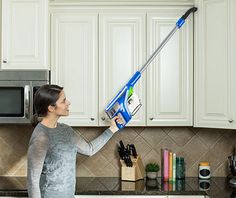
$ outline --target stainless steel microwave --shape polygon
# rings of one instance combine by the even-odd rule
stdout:
[[[40,86],[44,85],[49,83],[50,78],[49,77],[49,71],[0,71],[0,123],[30,123],[33,115],[35,113],[33,104],[34,94]]]

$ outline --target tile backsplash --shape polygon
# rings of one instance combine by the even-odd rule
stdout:
[[[186,163],[186,176],[198,176],[198,165],[200,161],[209,161],[211,166],[212,176],[227,176],[229,172],[228,167],[227,157],[233,153],[234,146],[236,143],[236,130],[210,129],[187,127],[128,127],[120,132],[116,133],[108,143],[97,153],[93,156],[90,157],[78,154],[77,161],[77,176],[82,177],[87,177],[91,176],[96,177],[120,177],[120,172],[119,159],[117,149],[117,145],[120,139],[123,141],[125,145],[129,143],[134,143],[139,154],[141,155],[144,166],[149,162],[157,162],[160,164],[161,156],[161,148],[167,148],[177,153],[177,156],[184,156]],[[33,128],[28,125],[0,125],[0,176],[26,176],[27,172],[27,152],[28,144]],[[77,132],[82,134],[86,140],[90,141],[103,132],[107,128],[83,128],[74,128]]]

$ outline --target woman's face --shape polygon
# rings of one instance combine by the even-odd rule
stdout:
[[[69,105],[71,104],[66,98],[64,90],[62,90],[56,103],[55,109],[54,112],[59,116],[68,116],[69,114]]]

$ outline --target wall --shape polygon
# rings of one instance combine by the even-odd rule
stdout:
[[[168,148],[177,153],[177,156],[181,156],[185,157],[186,163],[186,176],[197,176],[198,165],[199,161],[210,161],[213,176],[227,176],[228,172],[227,161],[227,157],[233,153],[234,146],[236,143],[236,130],[208,129],[203,129],[188,127],[180,128],[174,127],[176,128],[139,128],[133,127],[131,128],[126,128],[122,131],[115,134],[109,142],[104,146],[100,152],[91,157],[80,155],[78,155],[77,164],[77,175],[83,177],[93,176],[98,177],[100,176],[105,177],[119,176],[119,163],[117,149],[118,140],[123,140],[124,144],[135,143],[137,151],[142,157],[144,165],[149,162],[155,161],[160,163],[160,156],[161,148]],[[26,176],[27,158],[27,149],[32,130],[32,127],[25,125],[0,125],[0,175],[21,176]],[[103,132],[104,128],[74,128],[77,132],[82,134],[87,140],[91,140]]]

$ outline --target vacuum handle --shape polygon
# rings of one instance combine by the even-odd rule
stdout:
[[[184,20],[193,12],[193,13],[197,11],[197,7],[193,7],[188,10],[186,12],[181,18]]]

